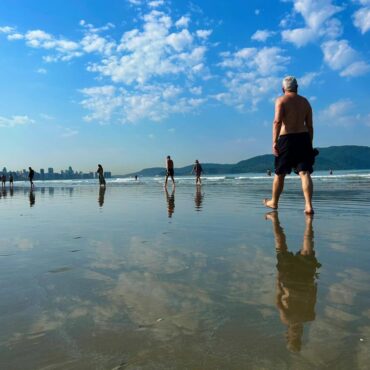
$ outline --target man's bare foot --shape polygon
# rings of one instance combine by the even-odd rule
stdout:
[[[277,210],[278,206],[277,208],[277,205],[272,202],[273,201],[266,198],[263,201],[263,203],[265,206],[274,210]]]
[[[307,215],[313,215],[314,213],[314,212],[313,208],[309,207],[307,207],[306,209],[305,207],[304,213]]]

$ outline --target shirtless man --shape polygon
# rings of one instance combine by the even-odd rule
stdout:
[[[174,164],[172,160],[168,154],[166,161],[166,172],[165,183],[165,187],[167,187],[168,177],[171,177],[171,181],[172,179],[173,186],[175,186],[174,175]]]
[[[272,198],[263,200],[265,206],[273,209],[277,209],[280,196],[283,190],[285,175],[291,173],[292,168],[301,177],[302,188],[305,200],[305,214],[314,214],[312,203],[313,185],[310,174],[313,172],[314,152],[312,147],[313,135],[312,109],[307,99],[297,94],[298,88],[297,80],[292,76],[288,76],[283,79],[282,88],[284,95],[277,99],[275,105],[275,115],[273,124],[272,143],[272,151],[275,157],[275,174],[272,191]]]

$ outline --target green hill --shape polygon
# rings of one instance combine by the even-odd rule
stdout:
[[[316,157],[315,170],[343,170],[366,169],[370,169],[370,147],[364,146],[347,145],[345,146],[335,146],[324,148],[318,148],[320,155]],[[254,172],[265,172],[269,169],[273,170],[274,164],[274,158],[272,154],[265,154],[241,161],[235,164],[226,164],[204,163],[202,166],[206,174],[214,175],[219,174],[230,174]],[[165,168],[156,167],[142,170],[136,173],[132,173],[124,176],[165,176]],[[189,165],[181,168],[175,168],[175,175],[190,175],[193,165]]]

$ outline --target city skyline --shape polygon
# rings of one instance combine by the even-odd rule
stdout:
[[[36,2],[4,0],[0,5],[0,47],[2,55],[0,62],[0,75],[3,87],[0,91],[0,129],[3,135],[1,167],[23,168],[26,161],[38,169],[45,167],[45,158],[59,170],[69,163],[85,172],[94,171],[98,162],[115,174],[125,174],[149,167],[164,166],[165,157],[171,154],[177,167],[185,166],[197,159],[203,162],[231,163],[271,152],[271,128],[275,99],[281,92],[281,79],[286,75],[295,75],[298,79],[301,94],[308,97],[314,109],[315,146],[324,147],[335,145],[369,145],[370,125],[369,93],[370,73],[369,54],[370,4],[368,0],[339,1],[331,0],[291,0],[263,2],[257,0],[232,2],[203,0],[193,1],[142,0],[78,1],[40,1]]]

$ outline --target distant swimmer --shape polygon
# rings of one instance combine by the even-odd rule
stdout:
[[[270,176],[272,175],[270,174],[272,174],[270,169],[267,170],[267,175]]]
[[[312,109],[310,104],[307,99],[298,94],[298,84],[296,78],[292,76],[286,76],[282,83],[282,88],[284,95],[277,99],[275,105],[275,115],[273,124],[272,145],[272,151],[275,157],[275,175],[273,183],[272,194],[271,199],[264,199],[263,203],[267,207],[274,209],[278,208],[279,199],[284,187],[285,176],[291,173],[292,168],[300,177],[305,201],[305,207],[304,212],[307,214],[314,214],[312,203],[313,185],[311,177],[315,156],[319,152],[313,150],[312,144],[313,140],[313,130]]]
[[[331,175],[333,175],[333,172],[330,168],[329,173]]]
[[[201,175],[203,172],[202,166],[201,165],[198,160],[195,160],[195,164],[194,165],[191,174],[195,173],[196,177],[196,185],[201,185]]]
[[[171,181],[172,179],[173,186],[175,186],[174,173],[174,165],[173,161],[170,157],[169,154],[166,159],[166,172],[165,183],[165,187],[167,187],[168,177],[171,177]]]
[[[136,174],[135,176],[135,181],[139,180],[138,179],[138,176]]]
[[[2,187],[5,188],[6,184],[6,175],[4,174],[3,173],[1,177]]]
[[[31,189],[35,187],[34,186],[33,180],[35,172],[34,171],[30,166],[29,169],[29,173],[28,177],[30,182]]]
[[[104,172],[103,168],[101,164],[98,164],[98,168],[96,172],[97,174],[98,172],[99,182],[100,186],[104,186],[104,187],[106,186],[106,182],[104,176]]]
[[[12,172],[9,177],[9,182],[10,188],[12,188],[14,183],[14,180]]]

